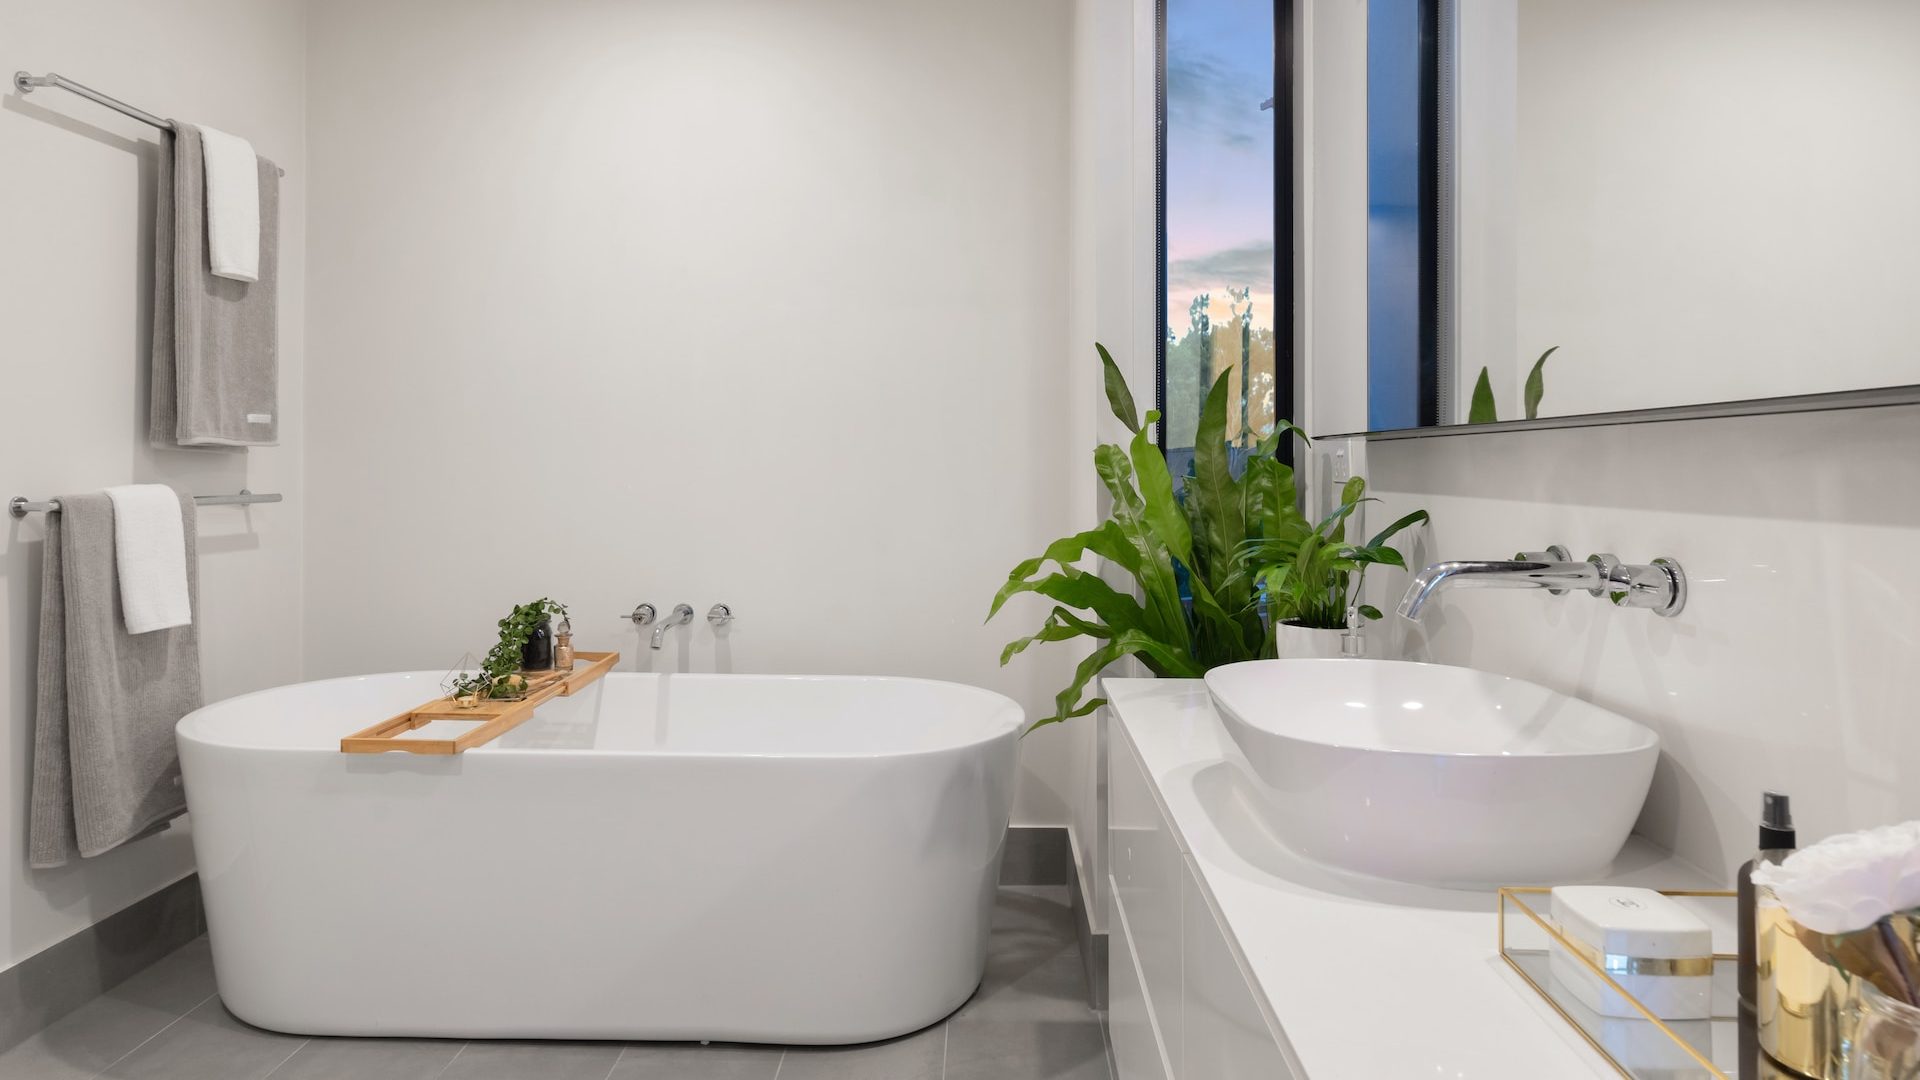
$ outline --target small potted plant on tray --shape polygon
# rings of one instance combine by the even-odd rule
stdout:
[[[529,603],[516,605],[507,617],[500,619],[498,640],[480,663],[478,671],[455,675],[445,686],[448,696],[465,707],[475,707],[483,700],[514,700],[525,696],[529,686],[528,673],[553,669],[553,655],[551,622],[554,617],[567,618],[566,606],[546,597]],[[537,647],[544,640],[544,650]]]

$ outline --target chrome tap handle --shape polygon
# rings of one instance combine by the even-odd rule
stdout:
[[[731,622],[735,617],[727,604],[721,603],[715,603],[706,614],[706,620],[717,629]]]
[[[1523,562],[1560,563],[1572,562],[1571,556],[1567,548],[1562,545],[1550,545],[1543,551],[1526,551],[1515,553],[1514,560]],[[1567,588],[1549,586],[1547,590],[1552,596],[1564,596],[1571,590]]]
[[[1601,570],[1603,583],[1591,590],[1595,596],[1606,595],[1616,606],[1651,609],[1661,617],[1674,617],[1684,609],[1687,598],[1686,576],[1678,563],[1663,556],[1646,565],[1625,564],[1612,554],[1594,554],[1587,560]]]
[[[655,607],[649,603],[639,603],[629,615],[623,617],[629,619],[636,627],[643,627],[651,624],[655,621],[657,614]]]

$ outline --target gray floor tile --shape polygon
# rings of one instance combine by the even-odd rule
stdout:
[[[286,1060],[306,1041],[305,1037],[284,1035],[253,1028],[232,1017],[216,999],[207,1001],[114,1064],[101,1075],[116,1080],[260,1080]]]
[[[204,934],[108,991],[102,996],[184,1015],[198,1006],[215,993],[216,988],[209,940]]]
[[[272,1080],[435,1080],[461,1051],[463,1043],[456,1040],[313,1038],[270,1074]]]
[[[1069,949],[1045,955],[1010,953],[991,955],[986,975],[971,999],[955,1015],[954,1019],[1023,1019],[1035,1021],[1068,1021],[1092,1018],[1084,969],[1076,950]]]
[[[1042,934],[1070,943],[1076,940],[1069,891],[1066,886],[1001,886],[998,892],[991,926],[996,934],[1006,931]]]
[[[24,1077],[40,1080],[89,1079],[210,998],[215,991],[210,956],[204,936],[119,984],[0,1056],[0,1077]]]
[[[0,1055],[0,1076],[12,1080],[93,1080],[103,1065],[119,1055],[111,1054],[102,1055],[84,1041],[50,1040],[44,1031],[34,1035]]]
[[[941,1080],[945,1058],[946,1024],[941,1024],[895,1040],[855,1047],[793,1047],[788,1050],[779,1070],[779,1080]]]
[[[1084,1019],[1072,1021],[954,1020],[949,1025],[945,1078],[949,1080],[1110,1080],[1102,1028],[1090,1010]]]
[[[47,1028],[130,977],[150,968],[202,931],[197,877],[190,877],[165,888],[5,970],[0,970],[0,1049],[8,1049]]]
[[[524,1042],[483,1042],[469,1042],[454,1058],[441,1075],[448,1080],[606,1080],[624,1048],[618,1043]]]
[[[989,941],[987,968],[980,987],[955,1018],[1067,1021],[1091,1017],[1084,968],[1076,944],[1066,888],[1013,888],[1003,887],[995,911],[995,929]]]
[[[781,1065],[782,1048],[757,1046],[642,1043],[628,1045],[607,1080],[773,1080]]]

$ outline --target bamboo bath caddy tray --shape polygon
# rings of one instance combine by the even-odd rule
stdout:
[[[620,659],[618,652],[584,652],[576,652],[576,666],[572,671],[539,673],[529,677],[526,695],[516,700],[483,700],[473,707],[462,707],[452,699],[443,696],[402,714],[342,738],[339,749],[346,754],[375,754],[393,751],[434,755],[454,755],[494,740],[523,723],[543,703],[555,697],[569,696],[604,676]],[[474,727],[451,739],[405,738],[406,734],[437,720],[478,722]]]

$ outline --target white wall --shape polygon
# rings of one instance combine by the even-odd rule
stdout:
[[[1122,443],[1131,436],[1112,416],[1091,342],[1107,345],[1143,410],[1152,407],[1158,325],[1154,262],[1157,257],[1155,208],[1157,153],[1154,135],[1156,53],[1154,0],[1075,0],[1073,17],[1070,284],[1069,376],[1074,394],[1068,409],[1076,423],[1069,472],[1077,499],[1075,518],[1088,528],[1109,512],[1111,501],[1093,474],[1091,447],[1097,442]],[[1091,932],[1106,932],[1107,835],[1104,784],[1107,713],[1103,711],[1070,727],[1072,752],[1064,778],[1076,871],[1085,892]],[[1135,587],[1125,572],[1103,564],[1102,573],[1119,589]],[[1077,641],[1070,648],[1076,659],[1088,650]]]
[[[1553,344],[1543,416],[1920,383],[1920,304],[1920,210],[1909,179],[1920,169],[1920,7],[1905,0],[1859,0],[1813,5],[1791,0],[1621,0],[1603,5],[1574,0],[1492,0],[1461,5],[1461,191],[1462,405],[1481,364],[1492,364],[1503,417],[1519,415],[1522,381],[1534,357]]]
[[[1362,431],[1367,429],[1367,263],[1368,251],[1367,116],[1367,10],[1364,0],[1307,0],[1296,8],[1299,93],[1295,103],[1296,141],[1304,160],[1295,197],[1299,230],[1296,254],[1296,356],[1305,358],[1297,378],[1302,406],[1294,420],[1315,434]]]
[[[1838,831],[1920,817],[1920,726],[1914,723],[1913,663],[1920,643],[1920,409],[1889,409],[1372,442],[1370,466],[1383,521],[1424,505],[1434,522],[1412,562],[1497,557],[1562,542],[1577,558],[1603,551],[1637,563],[1662,554],[1681,561],[1692,596],[1684,613],[1668,620],[1577,593],[1555,599],[1543,591],[1461,590],[1444,593],[1410,655],[1524,677],[1603,705],[1651,725],[1663,739],[1662,759],[1639,830],[1710,871],[1727,876],[1751,854],[1761,791],[1771,788],[1792,794],[1803,844]],[[1375,573],[1369,582],[1388,611],[1407,578]]]
[[[236,454],[150,450],[145,443],[156,130],[58,90],[0,97],[0,234],[7,238],[0,266],[0,320],[8,363],[7,423],[0,425],[0,498],[21,494],[35,499],[133,481],[163,482],[191,492],[280,491],[288,501],[255,509],[209,508],[199,512],[203,681],[209,699],[299,679],[301,659],[302,401],[306,181],[304,7],[293,0],[176,0],[163,5],[110,0],[0,1],[0,70],[53,70],[152,111],[242,133],[288,170],[282,191],[281,447]],[[68,869],[27,871],[26,840],[43,527],[38,516],[5,525],[1,690],[8,718],[0,808],[0,857],[7,867],[0,909],[0,969],[9,966],[190,872],[192,858],[185,824]]]
[[[1006,691],[1039,716],[1068,677],[1070,656],[1039,649],[1001,670],[1000,645],[1037,625],[1044,608],[1025,603],[983,627],[989,599],[1014,563],[1085,523],[1087,463],[1076,420],[1097,377],[1086,342],[1068,340],[1070,2],[1063,0],[652,3],[343,0],[312,7],[310,52],[314,239],[311,256],[309,675],[447,666],[488,646],[493,622],[508,603],[546,593],[574,604],[579,641],[664,670],[887,673],[956,679]],[[1018,821],[1067,823],[1077,734],[1055,728],[1027,739]],[[739,619],[724,644],[700,621],[655,655],[618,616],[639,602],[731,603]]]

